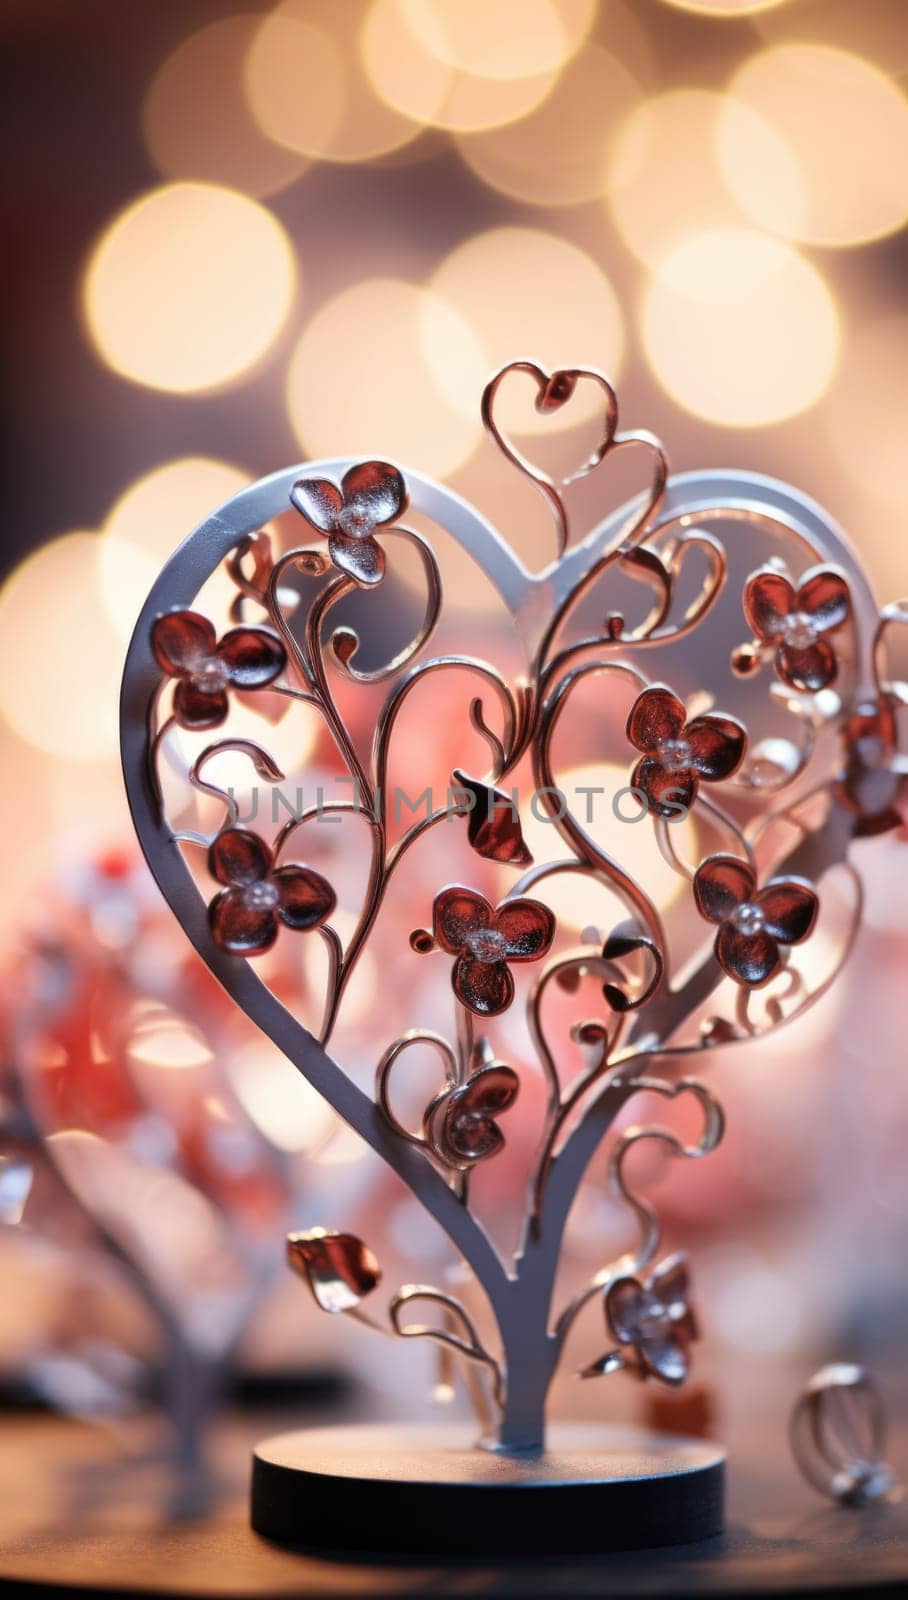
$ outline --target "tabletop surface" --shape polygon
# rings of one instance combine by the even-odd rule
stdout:
[[[803,1484],[780,1449],[776,1429],[768,1440],[751,1437],[751,1449],[731,1452],[727,1533],[719,1540],[667,1550],[590,1559],[501,1563],[359,1563],[272,1546],[252,1533],[247,1522],[246,1482],[249,1447],[265,1429],[237,1419],[222,1423],[212,1441],[213,1481],[203,1493],[174,1495],[173,1473],[149,1449],[146,1435],[35,1416],[0,1422],[0,1593],[40,1584],[56,1594],[84,1590],[104,1595],[269,1596],[357,1597],[366,1596],[661,1596],[804,1594],[908,1592],[908,1505],[904,1502],[852,1510],[825,1503]]]

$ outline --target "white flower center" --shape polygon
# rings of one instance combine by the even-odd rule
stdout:
[[[646,1295],[641,1306],[637,1324],[637,1334],[644,1344],[664,1337],[670,1328],[671,1317],[666,1307],[657,1296],[650,1291]]]
[[[217,656],[211,656],[202,663],[191,673],[190,680],[194,688],[204,694],[218,694],[226,688],[230,681],[230,670],[226,662]]]
[[[729,919],[730,923],[738,933],[746,937],[753,937],[762,931],[765,925],[765,914],[759,906],[750,902],[744,902],[736,906]]]
[[[256,911],[273,909],[279,901],[279,893],[277,887],[269,881],[261,881],[248,886],[242,891],[244,904],[249,910]]]
[[[691,764],[691,749],[689,743],[682,739],[673,739],[664,742],[659,749],[659,758],[662,764],[667,770],[675,772],[688,768]]]
[[[815,623],[805,612],[794,612],[787,617],[783,633],[784,643],[791,648],[801,650],[809,648],[816,640],[818,630]]]
[[[376,526],[375,520],[366,509],[358,505],[346,505],[338,512],[336,520],[338,529],[346,536],[357,539],[366,538],[372,534]]]
[[[477,929],[467,935],[465,942],[467,948],[475,959],[484,964],[495,964],[503,959],[507,949],[507,942],[503,934],[494,929]]]

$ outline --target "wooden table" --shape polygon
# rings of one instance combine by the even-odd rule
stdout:
[[[55,1594],[323,1597],[401,1596],[644,1597],[719,1595],[869,1593],[908,1593],[908,1507],[905,1503],[850,1511],[820,1501],[795,1475],[777,1428],[752,1427],[749,1448],[732,1447],[729,1475],[729,1522],[726,1537],[701,1545],[575,1562],[404,1564],[357,1564],[273,1547],[256,1537],[247,1526],[246,1491],[249,1446],[273,1422],[227,1421],[212,1440],[217,1480],[207,1504],[173,1503],[173,1474],[149,1457],[147,1433],[115,1435],[98,1427],[33,1416],[0,1422],[0,1591],[26,1593],[33,1584]],[[892,1460],[904,1461],[908,1434],[893,1444]]]

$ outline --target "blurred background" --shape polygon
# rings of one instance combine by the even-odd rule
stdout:
[[[351,1226],[383,1190],[328,1114],[236,1018],[189,953],[136,856],[117,763],[116,690],[130,628],[159,565],[202,518],[250,479],[307,456],[382,455],[440,477],[502,522],[514,516],[513,486],[482,442],[478,395],[494,366],[516,357],[602,367],[618,386],[624,425],[651,429],[666,442],[674,470],[732,465],[789,479],[824,503],[848,531],[884,602],[905,591],[908,200],[908,31],[903,0],[329,0],[160,0],[5,0],[9,311],[5,442],[11,474],[0,560],[0,810],[6,914],[0,927],[4,1069],[0,1266],[6,1309],[0,1344],[4,1394],[98,1415],[162,1399],[189,1458],[217,1394],[277,1376],[340,1383],[352,1368],[403,1394],[413,1384],[363,1332],[305,1317],[280,1265],[285,1227],[320,1220]],[[890,839],[863,846],[868,913],[853,967],[810,1019],[714,1071],[733,1126],[726,1152],[671,1213],[677,1239],[696,1255],[713,1360],[702,1365],[706,1412],[732,1403],[741,1360],[802,1376],[829,1354],[892,1368],[905,1331],[908,1089],[898,1022],[908,931]],[[522,533],[532,556],[539,512],[530,494]],[[462,582],[453,600],[469,610],[476,593]]]

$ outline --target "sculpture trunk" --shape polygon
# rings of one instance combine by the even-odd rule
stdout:
[[[542,1452],[545,1445],[545,1415],[546,1401],[560,1351],[560,1341],[547,1327],[552,1282],[541,1281],[549,1276],[550,1264],[543,1255],[531,1248],[519,1261],[519,1276],[508,1281],[507,1289],[496,1309],[502,1348],[505,1383],[504,1403],[496,1432],[491,1441],[491,1447],[505,1453]]]

